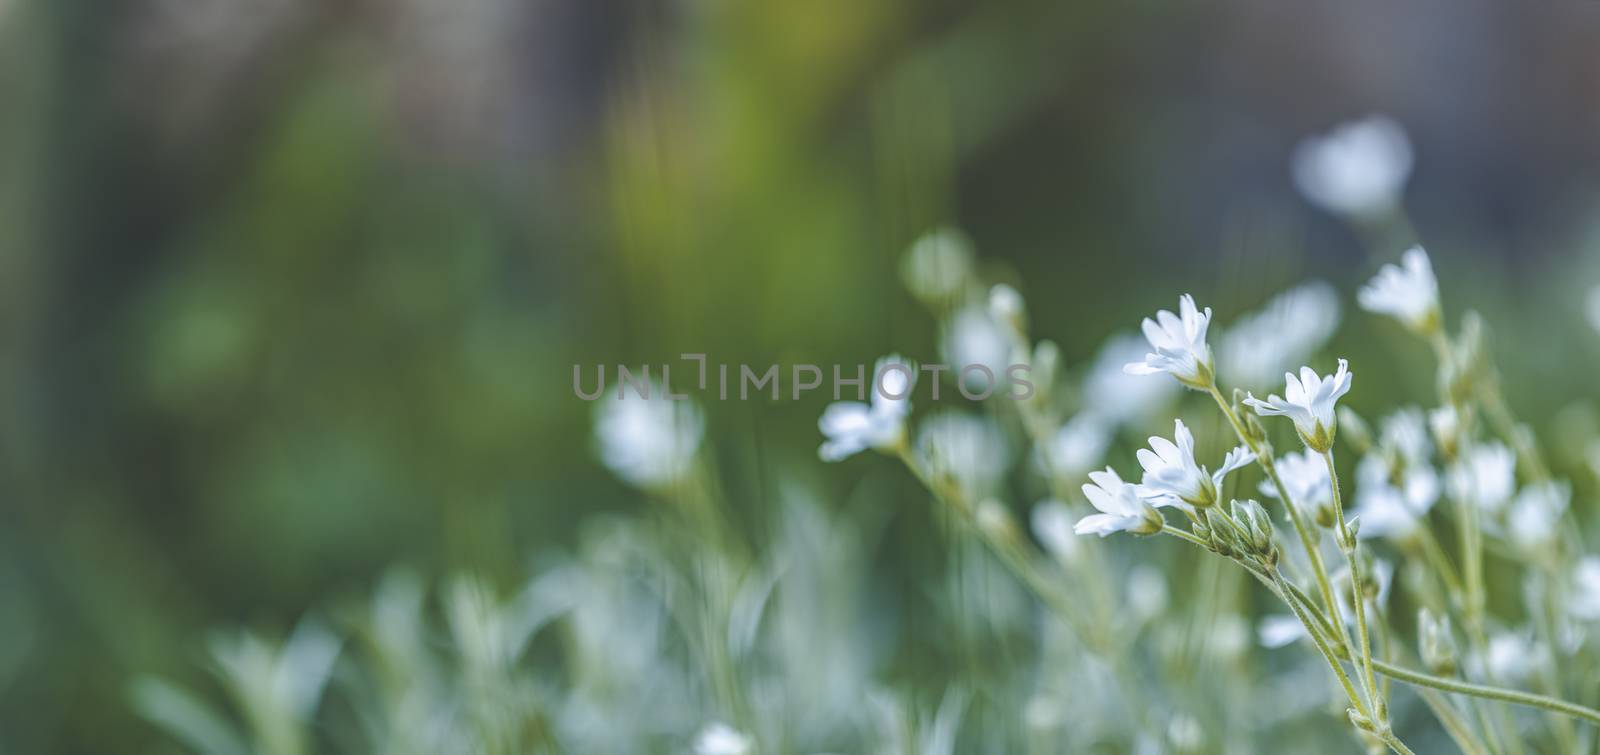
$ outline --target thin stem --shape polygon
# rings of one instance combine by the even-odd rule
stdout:
[[[1426,522],[1422,521],[1416,525],[1416,540],[1420,545],[1425,557],[1439,574],[1449,592],[1459,600],[1463,594],[1463,590],[1460,578],[1454,566]]]
[[[1385,728],[1380,735],[1380,738],[1393,750],[1401,755],[1415,755],[1392,731]]]
[[[1445,697],[1435,690],[1419,687],[1418,693],[1453,740],[1465,755],[1488,755],[1487,745],[1478,738],[1469,725]]]
[[[1344,516],[1338,475],[1331,448],[1325,448],[1321,453],[1329,474],[1333,495],[1333,505],[1340,536],[1340,548],[1344,553],[1351,573],[1352,589],[1352,598],[1358,633],[1360,660],[1365,676],[1364,682],[1370,702],[1375,710],[1382,711],[1381,700],[1372,667],[1373,662],[1369,632],[1365,609],[1365,586],[1362,579],[1357,543]]]
[[[1126,705],[1135,712],[1135,718],[1143,718],[1147,709],[1142,703],[1140,688],[1128,662],[1113,646],[1108,627],[1100,627],[1101,631],[1093,631],[1074,610],[1074,601],[1059,589],[1037,566],[1039,560],[1025,539],[997,537],[977,525],[974,508],[956,487],[941,484],[925,469],[907,443],[901,442],[896,449],[896,454],[911,472],[938,501],[960,515],[965,526],[977,532],[980,539],[1018,579],[1046,604],[1076,638],[1108,661]]]
[[[1302,624],[1324,658],[1337,677],[1352,705],[1363,717],[1371,719],[1371,714],[1338,659],[1337,655],[1331,648],[1320,632],[1315,629],[1307,612],[1297,601],[1286,597],[1290,594],[1287,584],[1278,571],[1274,569],[1270,574],[1276,585],[1277,590]]]
[[[1210,549],[1210,544],[1192,533],[1172,526],[1168,524],[1162,526],[1161,532],[1167,534],[1175,536],[1208,550]]]
[[[1600,725],[1600,711],[1553,697],[1516,690],[1472,683],[1460,680],[1437,676],[1377,660],[1374,665],[1377,672],[1408,684],[1512,704],[1538,708]]]
[[[1245,430],[1241,421],[1213,382],[1207,389],[1241,441],[1246,444],[1255,456],[1258,464],[1272,483],[1290,517],[1292,523],[1312,565],[1312,571],[1325,605],[1331,615],[1337,617],[1339,613],[1335,596],[1315,538],[1278,474],[1270,454],[1256,443]],[[1350,645],[1348,634],[1340,622],[1338,639],[1345,645]]]
[[[1500,388],[1498,378],[1492,375],[1485,380],[1476,395],[1495,431],[1507,440],[1526,464],[1526,468],[1534,482],[1543,482],[1551,479],[1551,475],[1536,443],[1529,433],[1524,432],[1511,412]]]

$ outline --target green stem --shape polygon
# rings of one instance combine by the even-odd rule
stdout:
[[[1277,570],[1272,569],[1270,575],[1277,587],[1279,593],[1289,605],[1338,679],[1352,705],[1362,716],[1371,720],[1371,714],[1334,652],[1322,635],[1313,625],[1308,613],[1297,601],[1288,597],[1289,593],[1288,584]]]
[[[1390,748],[1400,755],[1415,755],[1393,732],[1387,729],[1383,729],[1380,737]]]
[[[1470,725],[1450,703],[1448,699],[1435,690],[1425,688],[1421,688],[1416,691],[1465,755],[1488,755],[1488,747],[1472,730]]]
[[[1425,521],[1419,521],[1416,528],[1415,538],[1422,548],[1425,557],[1439,574],[1448,592],[1459,600],[1463,594],[1462,584],[1454,566]]]
[[[1377,660],[1374,667],[1377,672],[1408,684],[1512,704],[1538,708],[1600,725],[1600,711],[1553,697],[1510,689],[1472,683],[1460,680],[1436,676]]]
[[[1192,533],[1188,531],[1167,524],[1162,527],[1161,533],[1173,535],[1196,545],[1204,549],[1210,550],[1210,544]]]
[[[1240,420],[1213,381],[1207,389],[1239,438],[1254,454],[1257,462],[1273,485],[1288,514],[1307,555],[1322,598],[1330,614],[1336,617],[1339,615],[1336,598],[1315,538],[1278,474],[1269,449],[1262,447],[1251,439]],[[1351,643],[1348,634],[1341,621],[1337,627],[1339,631],[1338,638],[1346,647]]]
[[[1477,397],[1495,431],[1509,442],[1517,452],[1534,482],[1544,482],[1551,479],[1551,475],[1533,438],[1519,426],[1509,407],[1499,386],[1499,379],[1491,374],[1477,393]]]
[[[1351,575],[1352,589],[1352,600],[1357,626],[1361,666],[1365,677],[1364,682],[1369,701],[1376,712],[1384,710],[1372,667],[1373,662],[1369,632],[1365,611],[1365,585],[1362,579],[1357,543],[1344,516],[1338,475],[1331,448],[1325,448],[1321,452],[1329,474],[1333,497],[1333,505],[1340,537],[1340,548],[1344,552]]]

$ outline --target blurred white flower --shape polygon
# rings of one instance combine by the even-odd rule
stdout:
[[[1358,536],[1364,539],[1386,537],[1402,540],[1414,533],[1422,518],[1437,500],[1439,489],[1437,475],[1430,466],[1407,464],[1396,481],[1390,462],[1381,455],[1369,454],[1358,463],[1355,513],[1362,520]]]
[[[1385,448],[1393,449],[1407,465],[1426,465],[1432,452],[1428,423],[1419,407],[1407,407],[1396,411],[1384,418],[1380,442]]]
[[[942,228],[928,233],[915,241],[904,258],[901,273],[907,288],[924,303],[936,304],[950,300],[960,294],[971,276],[974,264],[974,255],[970,240],[958,230]]]
[[[855,401],[838,401],[827,406],[819,420],[819,429],[828,438],[818,450],[823,461],[839,461],[866,449],[889,450],[904,441],[904,422],[911,409],[910,394],[914,388],[917,374],[916,368],[897,354],[878,359],[871,377],[870,403]]]
[[[1239,614],[1229,612],[1217,617],[1209,632],[1209,641],[1210,647],[1217,657],[1226,660],[1238,660],[1249,650],[1252,639],[1251,626],[1247,618]]]
[[[1085,403],[1094,413],[1115,424],[1121,424],[1155,415],[1169,404],[1181,390],[1179,385],[1169,380],[1146,376],[1130,379],[1124,368],[1128,362],[1143,359],[1148,350],[1148,344],[1144,338],[1129,333],[1109,338],[1101,348],[1084,380],[1083,390]]]
[[[1137,458],[1144,470],[1142,482],[1143,494],[1157,505],[1165,505],[1205,507],[1217,503],[1219,490],[1227,474],[1254,461],[1254,456],[1247,448],[1240,446],[1228,452],[1223,463],[1215,473],[1210,473],[1195,461],[1193,435],[1179,418],[1175,423],[1175,442],[1158,436],[1148,438],[1150,449],[1138,449]]]
[[[1006,436],[989,417],[962,412],[946,411],[934,415],[922,422],[918,430],[917,448],[930,473],[936,477],[947,476],[958,484],[966,496],[975,501],[995,491],[1009,468],[1012,458]]]
[[[1358,292],[1358,302],[1362,308],[1374,313],[1392,316],[1418,333],[1428,333],[1437,328],[1440,320],[1439,289],[1427,254],[1421,246],[1413,246],[1402,255],[1401,266],[1386,263],[1371,281]]]
[[[1113,468],[1108,467],[1102,471],[1090,473],[1091,483],[1081,486],[1084,494],[1099,513],[1087,516],[1077,522],[1073,530],[1080,535],[1092,533],[1103,537],[1116,532],[1126,531],[1138,534],[1152,534],[1159,531],[1165,522],[1152,505],[1141,498],[1137,485],[1123,481]]]
[[[1555,540],[1561,519],[1570,506],[1571,490],[1568,484],[1550,481],[1524,487],[1516,496],[1507,514],[1506,523],[1507,533],[1512,543],[1530,553],[1539,554]]]
[[[712,722],[704,727],[697,735],[693,744],[694,755],[745,755],[753,751],[752,742],[748,736],[721,722]]]
[[[1445,406],[1429,411],[1427,416],[1428,424],[1434,441],[1446,456],[1451,455],[1458,445],[1462,427],[1462,416],[1453,406]]]
[[[993,321],[1008,326],[1018,333],[1025,333],[1026,317],[1025,303],[1021,294],[1012,286],[1002,283],[994,286],[990,289],[988,301],[988,312]]]
[[[210,650],[232,695],[260,735],[268,741],[279,741],[284,747],[297,749],[305,745],[298,740],[314,713],[331,677],[342,646],[342,639],[317,619],[308,617],[301,620],[287,639],[280,644],[267,641],[249,631],[214,635],[210,639]]]
[[[1148,564],[1139,564],[1130,571],[1127,578],[1127,593],[1128,603],[1132,616],[1138,621],[1148,621],[1158,616],[1166,610],[1169,595],[1167,581],[1160,570]]]
[[[1314,512],[1319,506],[1332,506],[1332,488],[1326,465],[1321,457],[1306,450],[1288,453],[1279,458],[1275,465],[1278,475],[1296,507],[1301,511]],[[1258,487],[1264,495],[1274,498],[1278,497],[1276,486],[1269,480],[1263,480]]]
[[[1451,495],[1458,500],[1491,513],[1499,512],[1511,498],[1515,489],[1515,473],[1516,459],[1513,451],[1497,441],[1474,444],[1462,452],[1462,456],[1450,469],[1447,481]]]
[[[1077,548],[1076,540],[1073,530],[1072,514],[1068,506],[1059,500],[1047,499],[1036,504],[1032,511],[1030,519],[1032,532],[1037,540],[1043,545],[1044,549],[1060,562],[1067,563],[1073,558]]]
[[[1544,662],[1545,649],[1543,645],[1535,643],[1530,634],[1505,632],[1490,637],[1487,649],[1487,669],[1490,678],[1498,683],[1515,683],[1526,679],[1533,669]]]
[[[1142,361],[1129,362],[1123,369],[1129,374],[1144,375],[1167,372],[1185,385],[1198,388],[1211,384],[1214,376],[1212,352],[1205,339],[1212,313],[1209,307],[1202,312],[1198,310],[1192,297],[1186,293],[1180,297],[1179,315],[1163,309],[1158,312],[1155,319],[1145,318],[1140,326],[1153,352],[1147,353]]]
[[[1584,311],[1586,319],[1591,326],[1598,331],[1600,331],[1600,284],[1589,290],[1585,298],[1584,307]]]
[[[1172,715],[1168,723],[1167,736],[1173,752],[1198,752],[1202,750],[1205,744],[1204,731],[1198,720],[1186,713],[1179,712]]]
[[[1304,626],[1294,614],[1270,614],[1262,617],[1257,626],[1258,642],[1266,648],[1277,648],[1284,647],[1306,636]]]
[[[1571,588],[1567,603],[1569,613],[1576,619],[1587,621],[1600,621],[1600,556],[1585,556],[1579,560],[1573,570]]]
[[[1028,699],[1023,710],[1023,720],[1028,728],[1036,732],[1048,732],[1060,726],[1065,718],[1062,702],[1049,693],[1040,692],[1035,694]]]
[[[980,306],[969,306],[958,311],[946,324],[942,346],[942,351],[951,370],[950,375],[953,380],[959,380],[975,394],[984,392],[1004,378],[1012,357],[1012,337],[1003,325],[991,317],[988,309]],[[977,370],[965,371],[969,365],[981,365],[989,370],[990,378],[986,379],[983,373]]]
[[[1083,411],[1066,422],[1043,447],[1048,471],[1060,478],[1080,479],[1083,474],[1099,465],[1112,438],[1112,429],[1098,415]]]
[[[595,426],[596,450],[601,460],[611,471],[630,484],[643,488],[657,488],[671,484],[688,473],[702,441],[705,428],[705,418],[697,405],[688,400],[668,400],[663,387],[658,384],[651,387],[648,399],[636,396],[602,400],[597,407]]]
[[[1263,416],[1287,416],[1293,421],[1299,434],[1308,447],[1320,453],[1331,447],[1336,429],[1336,403],[1350,388],[1352,376],[1348,372],[1346,360],[1341,358],[1335,373],[1324,378],[1308,367],[1301,367],[1299,379],[1291,373],[1285,373],[1286,386],[1284,396],[1270,395],[1265,402],[1250,395],[1244,402],[1253,407]]]
[[[1397,207],[1412,167],[1412,150],[1404,130],[1392,119],[1375,115],[1341,124],[1325,135],[1308,137],[1297,146],[1292,161],[1292,172],[1298,188],[1308,200],[1330,212],[1360,219],[1369,219],[1389,213]]]
[[[1302,285],[1280,294],[1269,301],[1261,311],[1244,316],[1223,332],[1218,345],[1218,370],[1234,384],[1248,388],[1269,387],[1287,367],[1307,361],[1322,347],[1337,328],[1340,318],[1340,307],[1337,292],[1327,283],[1316,282]]]

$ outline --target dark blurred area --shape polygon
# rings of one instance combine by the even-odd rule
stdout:
[[[1105,336],[1189,290],[1227,319],[1303,278],[1325,278],[1347,293],[1394,255],[1305,204],[1293,188],[1287,157],[1300,137],[1367,112],[1385,112],[1407,128],[1418,158],[1406,199],[1447,289],[1447,312],[1481,308],[1500,331],[1533,334],[1501,346],[1508,383],[1539,381],[1513,400],[1535,425],[1549,424],[1570,396],[1592,397],[1597,335],[1582,327],[1581,296],[1600,275],[1600,2],[1362,2],[1306,8],[1257,3],[680,2],[187,0],[0,0],[0,371],[5,400],[0,538],[0,749],[10,752],[146,751],[159,737],[122,705],[124,678],[138,670],[195,678],[196,638],[215,625],[287,625],[316,603],[363,591],[390,564],[516,579],[539,553],[566,549],[586,516],[647,506],[592,458],[589,405],[572,396],[571,365],[661,363],[693,351],[730,364],[859,363],[891,350],[933,356],[934,329],[900,286],[896,265],[907,244],[934,225],[962,227],[996,278],[1019,281],[1039,334],[1060,342],[1070,366],[1089,360]],[[863,474],[815,462],[821,392],[805,402],[709,402],[710,437],[746,526],[759,528],[779,462],[826,480]],[[1377,383],[1382,375],[1426,392],[1432,377],[1404,360],[1373,358],[1400,336],[1355,316],[1336,344]]]

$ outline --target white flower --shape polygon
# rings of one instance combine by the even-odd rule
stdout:
[[[1276,296],[1259,312],[1242,317],[1222,334],[1217,348],[1218,370],[1233,383],[1248,388],[1268,387],[1287,366],[1303,363],[1318,351],[1337,328],[1340,317],[1339,298],[1334,289],[1326,283],[1317,282],[1302,285]]]
[[[693,748],[696,755],[745,755],[752,751],[752,740],[747,736],[722,722],[712,722],[703,728],[695,738]]]
[[[1432,468],[1423,464],[1407,464],[1396,481],[1392,466],[1382,455],[1370,454],[1362,459],[1357,468],[1356,506],[1355,513],[1361,520],[1359,538],[1389,537],[1402,540],[1414,533],[1422,518],[1437,500],[1439,489],[1438,479]]]
[[[1476,506],[1489,513],[1499,512],[1512,497],[1515,487],[1515,474],[1516,458],[1511,450],[1499,442],[1493,441],[1474,445],[1463,451],[1462,456],[1451,468],[1448,479],[1451,495],[1460,501]]]
[[[1263,647],[1272,648],[1284,647],[1306,636],[1304,626],[1294,614],[1270,614],[1263,617],[1258,624],[1257,631],[1258,641]]]
[[[1108,467],[1102,471],[1089,473],[1091,483],[1082,486],[1084,495],[1099,513],[1087,516],[1077,522],[1073,530],[1080,535],[1093,533],[1103,537],[1116,532],[1126,531],[1138,534],[1152,534],[1159,531],[1165,522],[1158,512],[1140,496],[1137,485],[1123,481],[1113,468]]]
[[[1144,338],[1131,334],[1123,334],[1109,338],[1101,348],[1084,379],[1084,403],[1097,414],[1117,425],[1153,416],[1168,405],[1181,390],[1179,385],[1170,380],[1147,376],[1130,379],[1123,367],[1129,362],[1143,359],[1148,350],[1148,343]]]
[[[1074,535],[1071,511],[1062,501],[1051,499],[1047,499],[1036,504],[1032,511],[1030,519],[1032,532],[1037,540],[1044,546],[1045,550],[1059,561],[1065,563],[1072,560],[1077,550],[1076,539]]]
[[[1249,396],[1244,403],[1254,407],[1261,416],[1287,416],[1293,421],[1299,434],[1308,447],[1320,453],[1331,447],[1336,430],[1336,402],[1350,390],[1351,376],[1348,371],[1346,360],[1340,359],[1335,373],[1325,378],[1318,376],[1310,367],[1302,367],[1298,379],[1291,373],[1285,373],[1286,385],[1283,399],[1274,394],[1265,401]]]
[[[828,438],[819,449],[819,457],[828,462],[839,461],[869,448],[880,450],[892,449],[904,440],[904,422],[911,409],[910,395],[914,387],[917,374],[916,367],[895,354],[878,360],[871,378],[870,404],[857,401],[838,401],[827,406],[819,420],[819,429]]]
[[[1579,560],[1573,571],[1571,591],[1568,600],[1568,610],[1574,618],[1586,621],[1600,621],[1600,556],[1585,556]]]
[[[618,398],[602,400],[596,408],[595,441],[597,454],[606,466],[628,483],[643,488],[657,488],[668,485],[681,478],[689,471],[704,434],[705,420],[701,411],[692,401],[667,399],[662,385],[652,384],[647,398],[619,393]]]
[[[973,501],[995,492],[1009,468],[1012,457],[1006,436],[989,417],[954,411],[943,411],[924,420],[918,429],[917,448],[930,473],[937,477],[947,477],[960,486],[962,493]]]
[[[1567,484],[1554,482],[1546,482],[1524,487],[1517,495],[1508,512],[1506,521],[1507,533],[1512,543],[1531,553],[1538,554],[1555,539],[1560,521],[1570,505],[1571,489]]]
[[[1358,292],[1358,302],[1362,308],[1375,313],[1392,316],[1419,333],[1429,333],[1438,328],[1440,317],[1438,284],[1425,251],[1419,246],[1413,246],[1403,254],[1400,267],[1390,264],[1383,266],[1372,280]]]
[[[1059,478],[1078,478],[1101,463],[1112,436],[1111,430],[1101,418],[1091,413],[1085,412],[1077,415],[1063,425],[1042,448],[1048,471]]]
[[[957,230],[945,228],[930,232],[915,241],[903,261],[901,274],[907,287],[914,295],[927,304],[938,304],[952,299],[962,291],[972,274],[974,254],[970,240]]]
[[[1146,375],[1166,371],[1186,386],[1201,388],[1210,385],[1214,376],[1212,352],[1206,341],[1206,335],[1212,313],[1209,307],[1202,312],[1198,310],[1192,297],[1185,293],[1180,298],[1179,315],[1163,309],[1158,312],[1155,319],[1145,318],[1142,323],[1142,330],[1153,351],[1145,356],[1143,361],[1131,362],[1124,366],[1125,372],[1136,375]]]
[[[984,392],[1004,378],[1012,357],[1012,338],[1004,326],[992,318],[986,307],[970,306],[959,310],[946,325],[941,349],[951,369],[951,378],[962,382],[974,396]],[[989,370],[990,379],[977,369],[966,371],[969,365],[980,365]]]
[[[1404,130],[1391,119],[1381,116],[1370,116],[1361,120],[1341,124],[1324,136],[1307,137],[1296,149],[1292,162],[1292,170],[1297,186],[1309,201],[1333,213],[1364,219],[1382,216],[1397,207],[1412,166],[1412,151]]]
[[[1215,473],[1210,473],[1195,461],[1193,435],[1180,419],[1175,421],[1175,442],[1158,436],[1149,437],[1150,449],[1139,449],[1136,456],[1144,470],[1142,485],[1145,494],[1155,505],[1171,505],[1204,507],[1214,504],[1218,499],[1218,492],[1227,474],[1254,461],[1254,455],[1244,446],[1235,448],[1226,455],[1223,463]]]
[[[1278,459],[1275,465],[1279,477],[1298,510],[1313,512],[1320,507],[1332,505],[1332,487],[1326,464],[1323,459],[1307,450],[1287,453]],[[1275,485],[1269,480],[1263,480],[1258,488],[1266,496],[1277,498],[1278,492]]]

